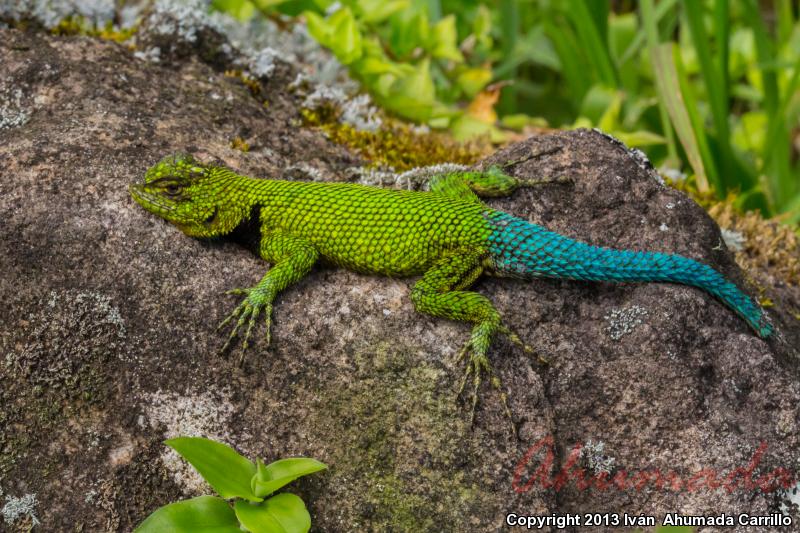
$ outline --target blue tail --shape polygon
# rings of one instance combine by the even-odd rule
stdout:
[[[601,281],[659,281],[680,283],[697,287],[706,291],[718,298],[746,321],[761,338],[770,336],[773,330],[764,311],[746,295],[714,269],[700,262],[678,255],[650,252],[638,252],[597,247],[568,238],[507,214],[498,212],[487,217],[493,229],[490,239],[490,252],[496,268],[501,273],[523,278],[546,277]]]

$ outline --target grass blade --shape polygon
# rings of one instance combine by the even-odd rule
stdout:
[[[702,192],[708,192],[710,188],[704,162],[692,122],[682,95],[681,87],[673,53],[674,43],[658,45],[650,50],[651,59],[655,73],[656,90],[671,119],[676,132],[680,140],[691,166],[695,172],[698,189]],[[649,1],[643,0],[643,4]]]
[[[723,85],[724,76],[720,75],[722,70],[727,73],[727,62],[721,65],[719,61],[715,64],[712,60],[710,48],[710,41],[703,23],[703,3],[691,1],[683,4],[687,18],[688,24],[708,96],[719,149],[721,172],[717,185],[719,194],[725,196],[730,188],[728,181],[732,176],[732,152],[730,144],[730,134],[728,120],[727,90]],[[718,32],[727,45],[727,33],[724,29],[726,22],[718,22],[717,26],[724,28]],[[717,9],[727,8],[727,3],[723,0],[717,0]],[[724,13],[726,20],[728,13]],[[696,130],[699,124],[695,124]]]
[[[586,0],[572,0],[568,5],[567,15],[576,29],[582,48],[587,54],[593,67],[602,83],[609,87],[618,87],[618,81],[615,68],[611,58],[607,36],[604,31],[602,35],[588,6]]]
[[[666,81],[662,80],[661,86],[662,90],[659,90],[659,69],[656,64],[654,57],[659,46],[660,41],[657,24],[660,17],[658,9],[654,10],[652,0],[641,0],[641,13],[651,62],[655,68],[656,84],[656,93],[661,95],[665,89]],[[664,98],[660,97],[657,102],[663,131],[667,141],[668,156],[665,163],[676,168],[680,165],[680,159],[677,152],[677,148],[673,131],[673,125],[670,121],[670,115]],[[669,0],[659,3],[659,7],[669,4]],[[702,168],[702,162],[697,158]]]

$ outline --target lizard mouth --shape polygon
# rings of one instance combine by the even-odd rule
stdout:
[[[161,200],[158,195],[155,195],[149,192],[141,185],[133,184],[129,186],[129,191],[132,197],[136,202],[149,211],[153,212],[162,216],[167,213],[175,209],[162,201]]]

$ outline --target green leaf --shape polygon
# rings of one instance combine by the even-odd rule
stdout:
[[[733,157],[730,145],[729,118],[728,90],[726,77],[728,72],[727,51],[728,40],[727,23],[727,12],[724,13],[725,21],[716,21],[721,27],[721,34],[719,38],[724,40],[725,55],[715,63],[712,59],[710,40],[705,28],[703,17],[703,5],[699,2],[686,2],[684,8],[689,27],[711,109],[711,116],[714,121],[717,144],[720,155],[718,162],[720,166],[718,192],[723,195],[730,189],[727,181],[732,178],[732,169]],[[726,8],[727,4],[722,0],[717,0],[717,4]],[[724,60],[724,64],[718,63]]]
[[[365,23],[380,23],[394,14],[409,7],[409,0],[357,0],[357,5],[359,9],[359,19]]]
[[[456,140],[460,141],[464,141],[482,136],[487,136],[491,142],[498,143],[507,141],[507,135],[493,125],[464,113],[453,121],[450,127],[451,133]]]
[[[302,14],[306,20],[307,28],[310,34],[317,42],[323,46],[330,48],[332,28],[329,22],[320,15],[312,11],[307,11]]]
[[[622,94],[619,92],[614,92],[613,98],[597,124],[598,128],[604,131],[616,131],[620,125],[620,115],[622,104]]]
[[[460,72],[457,78],[457,83],[468,99],[471,99],[481,91],[492,79],[492,72],[489,68],[471,67]]]
[[[281,493],[260,504],[252,504],[241,500],[237,500],[234,507],[236,516],[243,526],[252,533],[305,533],[309,531],[311,524],[310,516],[302,499],[295,495],[288,493]]]
[[[483,4],[479,4],[478,6],[473,24],[473,34],[479,39],[489,36],[492,28],[491,23],[491,11]]]
[[[432,28],[431,37],[431,42],[429,48],[431,55],[436,58],[447,59],[460,63],[464,61],[464,58],[457,46],[457,39],[456,20],[455,16],[451,14],[443,18]]]
[[[298,458],[289,458],[276,461],[265,466],[259,459],[257,463],[257,473],[252,477],[251,486],[253,493],[260,497],[264,497],[274,492],[297,478],[317,472],[326,469],[327,465],[313,459],[300,457]]]
[[[233,510],[223,499],[211,496],[201,496],[195,498],[174,503],[164,506],[156,510],[135,529],[133,533],[241,533],[239,523]]]
[[[435,87],[431,76],[429,59],[426,58],[417,65],[412,72],[398,80],[391,88],[387,98],[381,102],[385,107],[406,118],[422,122],[430,118],[435,102]]]
[[[617,75],[610,54],[606,33],[607,29],[605,25],[607,21],[608,4],[603,2],[592,2],[588,0],[570,0],[567,7],[567,15],[575,26],[582,48],[590,59],[591,66],[595,71],[598,77],[606,86],[613,87],[617,86]],[[593,9],[605,9],[606,16],[593,16]],[[597,22],[602,19],[602,23]]]
[[[642,130],[632,132],[616,131],[611,131],[612,135],[628,146],[633,147],[641,147],[665,144],[668,140],[664,137],[650,131]]]
[[[262,499],[254,494],[251,489],[251,479],[256,474],[257,468],[253,462],[237,453],[234,449],[224,444],[209,439],[198,437],[178,437],[165,442],[191,464],[222,498],[231,498],[238,497],[253,501],[262,501]]]
[[[704,163],[705,159],[702,154],[707,153],[701,147],[701,142],[696,135],[693,121],[690,116],[693,110],[696,114],[696,109],[690,109],[691,104],[684,99],[688,96],[682,93],[681,77],[677,67],[676,57],[673,52],[673,43],[658,45],[650,50],[650,55],[654,70],[656,91],[668,114],[696,176],[699,190],[704,192],[709,190],[709,184]],[[705,142],[705,136],[701,139]]]
[[[384,58],[374,57],[362,57],[358,62],[353,64],[353,66],[361,76],[390,73],[397,75],[401,74],[401,71],[396,64]]]
[[[618,92],[599,83],[592,86],[587,92],[583,99],[580,109],[580,115],[589,118],[595,126],[599,123],[618,97]],[[609,130],[614,129],[614,125],[605,129]],[[604,126],[600,126],[602,130]]]
[[[389,19],[390,27],[390,32],[388,42],[390,48],[396,58],[402,59],[406,59],[418,48],[422,47],[424,43],[428,42],[430,29],[426,12],[413,9],[409,9],[399,13],[395,16]]]
[[[349,7],[343,7],[329,17],[328,23],[332,33],[332,37],[327,45],[340,61],[346,65],[352,63],[361,57],[362,53],[362,37],[352,12]]]
[[[505,115],[500,119],[500,123],[503,127],[517,131],[521,131],[528,126],[539,128],[547,128],[549,125],[546,119],[539,117],[534,117],[524,114],[511,114],[509,115]]]

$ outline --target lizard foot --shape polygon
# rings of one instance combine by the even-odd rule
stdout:
[[[465,371],[456,397],[461,397],[464,392],[467,382],[471,376],[473,387],[471,395],[471,404],[470,425],[474,424],[474,418],[479,396],[479,390],[484,372],[489,378],[489,382],[498,393],[506,415],[509,421],[512,434],[516,437],[516,430],[508,403],[507,395],[504,391],[501,379],[496,375],[487,355],[488,342],[485,338],[489,335],[482,330],[482,326],[478,326],[470,339],[458,353],[456,357],[457,362],[466,361]]]
[[[247,326],[240,350],[239,366],[243,363],[245,352],[249,345],[249,341],[258,316],[264,311],[266,322],[266,345],[269,346],[271,338],[270,333],[272,308],[272,304],[264,292],[256,287],[247,289],[238,288],[226,292],[226,294],[245,295],[245,299],[217,326],[217,332],[236,319],[234,326],[228,338],[219,353],[225,352],[239,332],[243,325],[247,322]]]

